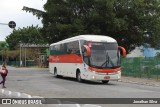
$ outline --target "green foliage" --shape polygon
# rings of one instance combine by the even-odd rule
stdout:
[[[4,61],[8,56],[8,44],[6,42],[2,41],[0,41],[0,60]]]
[[[6,37],[6,41],[8,44],[10,49],[14,49],[18,46],[19,46],[20,41],[22,43],[27,43],[38,44],[38,43],[40,44],[45,43],[45,42],[41,34],[41,27],[40,29],[37,25],[35,28],[32,24],[32,26],[24,28],[21,29],[21,28],[13,30],[13,32],[9,35]]]
[[[2,41],[0,41],[0,51],[3,50],[8,47],[8,44],[6,42]]]
[[[157,58],[160,58],[160,52],[157,52],[156,55]]]
[[[120,45],[124,46],[127,50],[128,53],[137,46],[143,45],[143,43],[149,43],[152,47],[156,47],[159,42],[158,39],[160,36],[160,9],[159,4],[160,6],[160,0],[48,0],[44,6],[45,12],[41,12],[43,19],[42,21],[43,25],[42,33],[43,38],[50,43],[56,42],[63,39],[81,34],[94,34],[107,35],[112,37],[116,39]],[[35,9],[28,8],[24,10],[29,11],[36,15]]]
[[[34,15],[37,17],[38,17],[38,19],[42,18],[42,16],[46,13],[44,12],[43,11],[32,8],[31,8],[24,6],[22,10],[23,10],[30,13],[31,11],[33,14]]]

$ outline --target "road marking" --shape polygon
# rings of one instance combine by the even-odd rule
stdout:
[[[76,104],[77,107],[82,107],[78,104]]]
[[[32,98],[32,96],[30,95],[28,95],[28,98]]]
[[[21,93],[19,92],[17,92],[17,96],[20,97],[21,95]]]
[[[4,89],[1,89],[1,93],[3,94],[4,93]]]
[[[32,96],[28,94],[24,93],[17,92],[5,90],[4,89],[0,89],[0,92],[5,95],[11,97],[26,98],[43,98],[45,97],[36,96]],[[48,104],[50,105],[47,104],[48,107],[50,106],[51,107],[56,107],[54,106],[59,107],[102,107],[98,105],[86,104],[85,104],[82,106],[78,104],[61,104],[61,102],[62,101],[58,100],[55,99],[58,104]],[[74,103],[73,101],[72,103]]]
[[[81,107],[102,107],[98,105],[86,104]]]
[[[43,98],[45,97],[36,96],[32,96],[32,98]]]
[[[12,93],[10,90],[8,94],[10,96]]]
[[[31,95],[25,93],[21,93],[21,97],[24,98],[31,98]]]

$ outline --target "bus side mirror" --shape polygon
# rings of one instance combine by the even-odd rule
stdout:
[[[90,57],[91,56],[91,52],[90,47],[86,46],[88,45],[83,45],[82,50],[83,57],[84,56]]]
[[[120,51],[123,57],[126,57],[126,51],[124,47],[118,46],[118,48]]]

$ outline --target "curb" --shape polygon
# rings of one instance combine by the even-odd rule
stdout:
[[[160,85],[148,83],[141,82],[131,81],[124,80],[120,80],[117,82],[129,83],[142,85],[149,86],[160,87]]]

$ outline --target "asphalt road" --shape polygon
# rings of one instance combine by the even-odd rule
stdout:
[[[7,77],[6,86],[7,88],[4,90],[8,90],[16,92],[26,93],[32,96],[39,96],[47,98],[160,98],[160,87],[149,86],[137,84],[127,83],[124,82],[110,81],[109,84],[104,84],[96,82],[91,82],[85,81],[84,83],[80,83],[76,81],[76,79],[64,77],[62,78],[56,78],[51,74],[49,72],[47,68],[20,68],[8,67],[9,71],[9,73]],[[113,106],[117,107],[117,105],[109,105],[105,107],[115,107]],[[148,107],[151,105],[147,105],[144,107]],[[130,105],[130,107],[133,107],[133,105]],[[4,97],[2,96],[0,96],[0,97]]]

